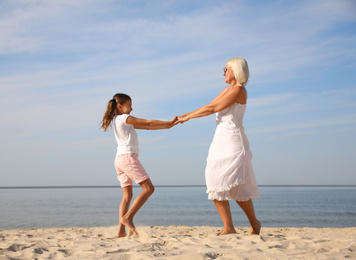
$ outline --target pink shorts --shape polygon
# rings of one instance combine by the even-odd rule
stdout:
[[[138,159],[138,154],[136,153],[132,153],[130,154],[123,154],[116,156],[114,165],[117,173],[119,177],[117,177],[120,182],[122,187],[132,186],[133,184],[132,180],[136,182],[138,184],[144,181],[149,178],[149,177],[142,165]]]

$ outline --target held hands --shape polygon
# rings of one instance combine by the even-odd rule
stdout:
[[[178,117],[176,116],[170,121],[170,125],[169,128],[170,128],[178,124],[179,122],[178,121]]]
[[[180,116],[178,116],[180,117],[176,116],[170,121],[169,129],[170,128],[177,125],[181,123],[183,123],[189,120],[188,116],[186,115],[188,114],[184,114]]]
[[[179,115],[177,123],[183,123],[188,121],[189,119],[188,114],[184,114],[180,116]]]
[[[188,114],[184,114],[178,117],[179,116],[176,116],[169,122],[169,124],[168,129],[172,128],[172,127],[177,125],[181,123],[187,122],[189,119],[187,115]]]

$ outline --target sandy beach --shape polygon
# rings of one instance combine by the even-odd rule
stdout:
[[[116,237],[117,227],[71,228],[1,230],[0,237],[0,259],[130,259],[134,260],[143,259],[284,259],[341,259],[345,258],[356,259],[356,227],[348,228],[263,228],[260,235],[250,236],[248,228],[237,228],[237,234],[217,237],[222,228],[206,226],[144,226],[136,228],[140,234],[121,238]]]

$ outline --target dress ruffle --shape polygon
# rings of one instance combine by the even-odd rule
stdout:
[[[220,201],[227,200],[243,201],[247,201],[253,198],[260,198],[257,185],[253,185],[248,178],[245,180],[236,182],[235,184],[228,188],[224,190],[215,190],[207,189],[206,193],[208,193],[208,199],[211,200],[216,200]]]

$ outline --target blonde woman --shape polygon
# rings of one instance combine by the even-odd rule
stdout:
[[[260,234],[261,224],[256,217],[252,198],[260,198],[251,161],[252,157],[248,140],[245,134],[243,124],[243,119],[246,108],[247,96],[246,86],[249,76],[249,69],[246,60],[239,58],[234,58],[227,61],[223,74],[225,81],[229,86],[225,87],[217,97],[209,103],[194,111],[182,115],[178,117],[178,121],[182,123],[191,119],[210,115],[216,112],[216,121],[217,125],[213,141],[210,147],[207,162],[205,174],[207,187],[208,199],[213,200],[214,203],[224,224],[224,230],[219,234],[222,235],[236,233],[232,219],[229,200],[235,200],[244,212],[249,220],[251,228],[250,234]]]

